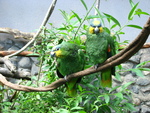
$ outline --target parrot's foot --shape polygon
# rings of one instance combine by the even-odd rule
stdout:
[[[96,64],[95,66],[94,64],[94,69],[97,69],[100,65],[101,64]]]
[[[67,78],[67,76],[66,76],[63,78],[67,81],[68,81]]]

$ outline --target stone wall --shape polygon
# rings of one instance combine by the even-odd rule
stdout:
[[[137,73],[130,71],[126,71],[128,72],[120,72],[121,76],[121,82],[119,81],[114,78],[113,84],[114,86],[118,85],[122,85],[129,82],[133,81],[134,83],[130,86],[127,88],[131,90],[132,94],[133,102],[136,106],[137,111],[141,111],[139,112],[132,112],[135,113],[150,113],[150,72],[146,71],[143,71],[144,77],[140,77],[135,74]],[[150,48],[145,48],[140,50],[132,57],[127,61],[122,64],[121,64],[124,69],[123,70],[129,69],[133,68],[134,69],[138,64],[143,62],[146,61],[150,61]],[[150,63],[147,64],[142,67],[149,68],[150,68]]]
[[[113,84],[114,86],[118,85],[122,85],[128,82],[133,81],[135,82],[128,88],[132,91],[133,103],[136,105],[137,111],[132,113],[138,113],[139,110],[142,113],[150,112],[150,72],[144,71],[146,72],[143,72],[145,76],[144,77],[140,77],[136,75],[136,73],[129,71],[125,72],[120,72],[121,76],[121,81],[119,81],[114,78]],[[11,60],[16,66],[18,70],[27,71],[27,72],[31,72],[31,75],[36,75],[38,71],[38,68],[37,63],[38,65],[37,57],[26,57],[16,56],[12,58],[11,59]],[[24,46],[27,42],[24,40],[18,39],[14,39],[11,35],[1,34],[0,37],[0,50],[18,50]],[[150,61],[150,48],[145,48],[147,49],[142,49],[131,58],[127,61],[125,63],[121,64],[124,69],[129,69],[134,68],[140,63],[146,61]],[[145,67],[150,68],[150,63],[149,63],[145,65]]]
[[[15,56],[11,58],[11,62],[15,65],[18,71],[23,71],[32,73],[30,74],[32,75],[37,75],[38,71],[38,64],[37,57],[27,57],[19,56]],[[18,50],[22,48],[27,42],[26,40],[22,39],[13,39],[15,38],[11,35],[7,34],[0,34],[0,51],[5,51]],[[6,67],[5,65],[2,67]]]

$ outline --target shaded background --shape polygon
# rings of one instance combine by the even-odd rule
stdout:
[[[39,27],[42,22],[45,15],[52,1],[52,0],[25,0],[0,0],[0,27],[7,27],[20,30],[20,31],[27,32],[35,32]],[[131,6],[130,5],[129,0],[101,0],[100,7],[101,12],[107,13],[115,17],[121,24],[122,25],[126,24],[129,11],[131,10]],[[72,9],[74,12],[78,13],[80,17],[84,17],[86,13],[85,9],[80,0],[58,0],[55,8],[54,11],[49,20],[49,23],[53,23],[54,26],[58,27],[64,22],[63,18],[59,9],[64,10],[68,13],[70,13]],[[122,30],[125,32],[125,35],[121,35],[121,41],[128,40],[132,40],[138,35],[141,30],[128,27]],[[138,8],[142,9],[145,12],[150,13],[150,0],[133,0],[134,3],[140,2]],[[134,24],[141,26],[143,26],[146,22],[147,21],[149,16],[143,15],[141,17],[135,16],[134,20],[129,23]],[[95,0],[84,0],[89,8],[91,7],[94,1]],[[90,14],[94,14],[94,10],[92,10]],[[149,38],[147,42],[150,42]],[[49,27],[48,24],[47,27]]]

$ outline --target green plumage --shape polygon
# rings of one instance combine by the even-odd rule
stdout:
[[[104,32],[95,33],[97,34],[93,33],[93,34],[88,32],[87,34],[86,47],[86,51],[89,58],[90,63],[93,65],[99,65],[105,62],[107,59],[115,54],[115,47],[113,38],[107,33],[103,31]],[[112,83],[112,78],[111,76],[115,74],[115,67],[112,67],[114,68],[103,70],[101,72],[101,78],[100,85],[103,87],[111,87]],[[93,26],[95,27],[94,24]],[[90,29],[92,29],[91,27]],[[94,31],[94,28],[93,29]]]
[[[78,45],[67,42],[63,42],[63,43],[59,45],[56,47],[53,48],[55,49],[56,48],[58,49],[59,47],[59,50],[56,51],[54,50],[55,52],[60,51],[59,55],[60,55],[59,57],[57,53],[56,52],[57,68],[57,75],[61,78],[65,78],[63,77],[73,73],[83,70],[84,66],[84,54]],[[75,78],[71,80],[66,83],[67,93],[68,95],[74,97],[72,96],[76,96],[77,92],[76,83],[80,81],[81,78]]]

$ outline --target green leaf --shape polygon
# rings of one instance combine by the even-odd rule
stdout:
[[[119,73],[116,72],[115,74],[115,78],[120,81],[121,81],[121,77]]]
[[[132,20],[134,15],[135,15],[136,9],[139,3],[139,2],[135,5],[134,6],[131,10],[128,15],[128,20]]]
[[[116,96],[122,99],[123,99],[123,94],[121,92],[117,92],[119,93],[113,94]]]
[[[80,0],[87,11],[88,9],[88,8],[85,2],[83,1],[85,0]]]
[[[122,91],[126,89],[127,87],[133,83],[135,82],[129,82],[127,83],[122,86],[121,87],[120,91]]]
[[[138,68],[142,71],[150,71],[150,69],[148,68]]]
[[[135,111],[136,110],[134,106],[132,105],[134,104],[129,103],[125,103],[128,108],[128,110]]]
[[[78,113],[87,113],[84,111],[78,111]]]
[[[136,68],[143,66],[148,63],[150,62],[150,61],[147,61],[143,62],[137,65]]]
[[[38,95],[37,93],[36,98],[40,100],[41,98],[39,94]]]
[[[115,25],[112,25],[110,29],[112,29],[116,27],[117,25],[118,24],[113,24]]]
[[[104,96],[106,104],[107,103],[108,104],[110,100],[110,99],[109,95],[105,94]]]
[[[39,56],[39,54],[37,53],[33,53],[26,55],[27,56]]]
[[[78,15],[78,14],[73,11],[72,12],[78,20],[81,24],[81,19]]]
[[[103,14],[109,18],[116,24],[120,27],[121,27],[121,26],[118,20],[112,16],[108,14],[104,13]]]
[[[131,27],[139,29],[142,29],[142,27],[137,25],[133,25],[129,24],[131,25],[126,25],[127,27]]]
[[[78,88],[81,93],[83,90],[83,88],[79,85],[78,84]]]
[[[117,86],[112,88],[109,90],[109,94],[110,93],[120,87],[121,86]]]
[[[142,72],[142,71],[137,68],[130,70],[136,73],[136,75],[137,75],[141,77],[144,77],[143,73]]]
[[[76,107],[71,108],[72,112],[74,110],[83,110],[83,108],[78,106]]]
[[[99,16],[97,15],[90,15],[86,18],[89,19],[99,18]]]
[[[129,0],[131,7],[134,7],[134,4],[132,0]]]
[[[142,12],[136,11],[135,15],[142,15],[140,14],[146,15],[150,15],[150,14],[146,12]]]

